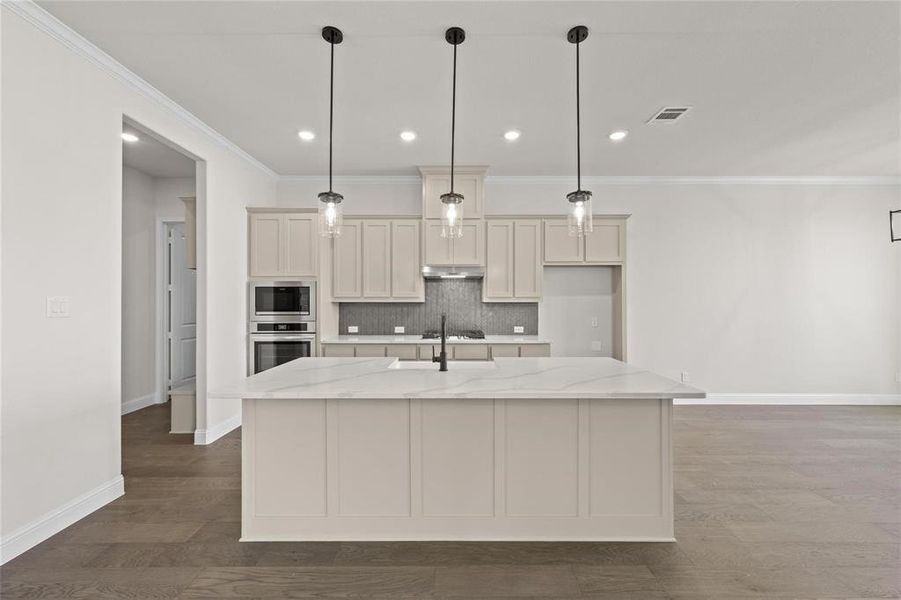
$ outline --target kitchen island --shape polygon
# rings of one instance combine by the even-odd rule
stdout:
[[[385,358],[305,358],[256,374],[217,396],[242,399],[242,541],[391,540],[600,540],[665,541],[674,539],[671,440],[673,398],[703,398],[701,391],[609,358],[499,358],[492,362],[453,363],[449,372],[439,373],[436,365]]]

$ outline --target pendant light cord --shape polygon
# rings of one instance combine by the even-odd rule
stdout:
[[[453,44],[453,62],[452,95],[452,136],[451,159],[450,188],[450,192],[454,194],[454,169],[455,147],[455,109],[456,87],[457,44]]]
[[[577,118],[577,190],[581,192],[581,151],[580,128],[580,50],[579,52],[580,42],[575,43],[576,49],[576,96]]]
[[[333,192],[332,181],[332,166],[333,154],[332,150],[333,124],[333,107],[334,85],[334,41],[330,41],[330,104],[329,127],[329,192]]]

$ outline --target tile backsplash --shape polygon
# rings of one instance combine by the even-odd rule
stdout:
[[[438,330],[442,312],[447,314],[449,331],[465,329],[482,329],[487,335],[514,334],[513,326],[523,326],[525,335],[536,335],[538,330],[538,303],[482,303],[482,279],[466,279],[462,280],[425,280],[425,303],[339,303],[339,326],[341,334],[346,334],[348,326],[358,326],[358,334],[381,335],[393,334],[395,326],[405,326],[405,334],[418,335],[427,330]]]

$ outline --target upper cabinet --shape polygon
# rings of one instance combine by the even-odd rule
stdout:
[[[542,224],[539,219],[513,220],[489,219],[486,223],[486,263],[485,276],[482,287],[484,302],[536,302],[541,299],[542,287],[542,263],[541,246]]]
[[[269,278],[284,277],[291,278],[314,277],[318,275],[316,214],[308,212],[251,212],[249,216],[249,250],[250,278]]]
[[[622,264],[625,259],[625,217],[595,217],[593,221],[593,231],[582,238],[569,235],[566,219],[544,219],[544,264],[589,264],[608,265]]]
[[[424,286],[421,271],[420,249],[421,245],[421,222],[417,219],[345,219],[342,235],[333,240],[333,257],[332,296],[335,301],[424,302]]]
[[[454,170],[454,187],[456,192],[464,195],[463,208],[464,219],[480,219],[484,216],[483,205],[483,189],[484,179],[488,168],[484,166],[457,166]],[[419,167],[422,178],[423,192],[422,214],[424,219],[439,219],[441,215],[441,205],[440,196],[450,191],[450,167]]]
[[[484,266],[484,221],[476,219],[464,219],[463,228],[463,236],[459,238],[447,238],[441,237],[441,220],[427,220],[423,222],[425,229],[423,245],[425,253],[425,264],[429,266]]]

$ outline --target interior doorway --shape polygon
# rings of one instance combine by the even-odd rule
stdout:
[[[197,422],[196,384],[203,374],[198,361],[197,203],[199,161],[144,127],[125,119],[122,131],[123,156],[122,235],[122,415],[168,402],[172,433],[194,434]]]
[[[169,390],[195,382],[196,370],[196,268],[189,267],[187,247],[188,241],[185,230],[185,222],[170,221],[166,223],[165,235],[166,255],[163,293],[165,314],[164,319],[165,328],[161,342],[164,346],[166,381]]]

